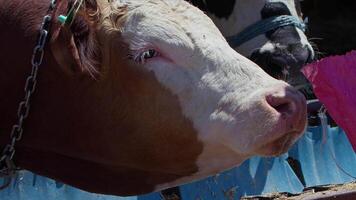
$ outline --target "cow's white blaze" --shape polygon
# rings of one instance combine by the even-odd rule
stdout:
[[[129,45],[133,55],[137,54],[146,49],[156,49],[160,55],[146,60],[142,67],[154,73],[158,81],[179,98],[183,114],[192,121],[200,139],[204,145],[204,150],[196,162],[200,170],[191,177],[185,177],[173,183],[157,186],[157,190],[165,187],[206,176],[238,164],[251,155],[256,154],[255,149],[260,147],[270,139],[277,137],[272,135],[264,138],[269,131],[273,129],[278,117],[265,106],[265,96],[272,88],[283,88],[286,84],[271,77],[252,62],[231,49],[222,35],[209,18],[196,8],[183,1],[161,0],[152,1],[148,0],[143,2],[134,0],[116,1],[115,6],[120,6],[124,4],[128,6],[128,13],[121,28],[122,36]]]

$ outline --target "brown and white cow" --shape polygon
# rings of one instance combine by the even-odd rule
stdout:
[[[113,0],[86,0],[70,27],[61,25],[53,19],[50,43],[45,50],[44,62],[40,69],[36,93],[32,98],[30,115],[25,124],[25,131],[22,139],[16,147],[15,162],[18,166],[91,192],[121,195],[131,195],[151,192],[202,178],[235,166],[253,155],[272,156],[285,152],[303,132],[306,121],[306,109],[304,97],[284,82],[271,77],[255,64],[231,49],[224,38],[208,17],[185,1],[179,0]],[[16,119],[17,106],[22,97],[26,77],[31,70],[30,61],[39,26],[49,6],[49,0],[0,0],[0,68],[0,148],[9,142],[9,132]],[[68,10],[74,0],[58,0],[54,19]]]

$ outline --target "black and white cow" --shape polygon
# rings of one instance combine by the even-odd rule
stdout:
[[[300,72],[300,67],[314,59],[314,52],[312,47],[308,41],[306,36],[301,28],[294,25],[285,25],[260,34],[244,42],[238,46],[233,46],[235,50],[254,61],[268,73],[276,78],[284,79],[297,88],[306,83],[304,76]],[[217,26],[225,37],[230,37],[235,36],[257,23],[263,20],[278,16],[293,16],[302,23],[302,15],[299,0],[226,0],[222,1],[212,0],[190,0],[194,5],[205,11]]]

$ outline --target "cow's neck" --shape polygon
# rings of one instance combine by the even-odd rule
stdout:
[[[137,187],[141,188],[141,192],[150,192],[157,185],[193,174],[198,170],[195,162],[202,149],[202,144],[198,141],[196,132],[189,121],[179,116],[181,112],[175,97],[167,94],[157,94],[142,88],[137,84],[147,84],[142,75],[121,71],[122,76],[115,78],[131,80],[123,85],[117,85],[110,81],[96,82],[89,79],[77,77],[68,77],[55,72],[56,65],[50,57],[46,57],[46,65],[51,68],[42,67],[39,76],[38,86],[31,105],[31,111],[25,126],[23,138],[16,147],[15,163],[19,166],[43,175],[48,176],[85,189],[96,189],[100,192],[107,192],[120,194],[133,194],[129,191],[137,191]],[[19,101],[23,95],[23,80],[26,69],[23,72],[13,76],[5,83],[1,81],[0,90],[9,95],[1,99],[7,101],[0,105],[0,109],[4,114],[0,116],[1,140],[2,147],[8,140],[11,127],[16,120],[16,111]],[[156,114],[155,108],[147,104],[153,96],[163,96],[172,100],[166,102],[171,108],[160,112],[171,112],[172,118],[182,118],[173,124],[166,124],[173,122],[152,117],[151,108]],[[124,183],[117,180],[135,180],[139,178],[142,185]],[[162,120],[162,127],[154,126],[153,120]],[[121,87],[126,87],[125,92],[119,94]],[[117,188],[107,187],[108,182]],[[114,81],[115,77],[106,79]],[[135,102],[134,98],[142,98]],[[15,64],[27,64],[25,62]],[[145,95],[138,93],[143,91]],[[10,93],[16,91],[14,95]],[[135,107],[139,110],[131,109]]]

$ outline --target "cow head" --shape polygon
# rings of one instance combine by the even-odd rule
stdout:
[[[87,1],[87,9],[80,12],[71,26],[60,27],[52,39],[52,50],[57,62],[66,73],[71,74],[85,73],[92,76],[75,76],[63,79],[72,83],[58,83],[57,93],[66,101],[57,101],[51,109],[67,107],[66,116],[62,120],[66,122],[75,115],[84,125],[66,123],[66,131],[75,134],[70,138],[80,138],[77,146],[73,145],[69,156],[99,162],[110,167],[111,176],[103,178],[96,182],[94,191],[122,194],[134,194],[172,186],[210,175],[237,165],[253,155],[272,156],[286,152],[304,130],[306,121],[306,109],[304,97],[285,82],[272,78],[254,63],[231,49],[225,39],[209,18],[202,12],[188,3],[180,0],[118,0],[110,2],[103,0],[93,4]],[[117,188],[99,187],[103,179],[116,176],[112,180],[130,180]],[[62,148],[68,153],[68,143],[63,147],[58,147],[61,139],[57,139],[55,152]],[[93,190],[86,182],[76,182],[81,188]],[[126,172],[116,173],[118,168]],[[73,183],[72,179],[65,182]],[[79,136],[85,130],[85,135]]]
[[[237,47],[236,50],[243,55],[248,57],[260,66],[269,74],[276,78],[285,80],[294,86],[299,86],[305,84],[306,80],[300,71],[301,67],[312,60],[314,57],[314,52],[305,35],[302,30],[294,26],[290,25],[277,28],[255,37]],[[300,4],[299,0],[230,0],[224,1],[204,0],[193,0],[192,2],[207,12],[207,13],[222,32],[224,36],[228,37],[236,35],[255,23],[268,18],[283,15],[291,15],[302,20],[302,14],[300,8]]]

